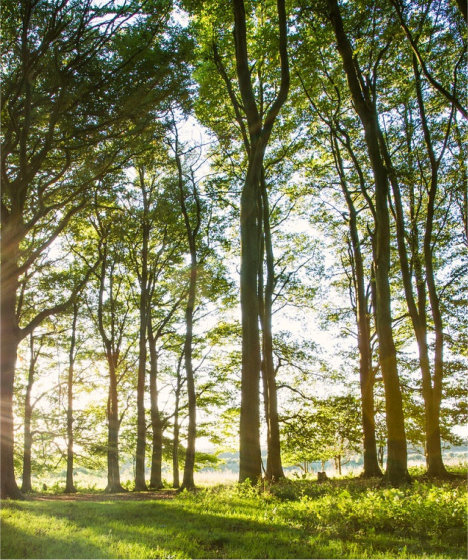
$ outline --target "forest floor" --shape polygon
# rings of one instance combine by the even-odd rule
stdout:
[[[171,489],[154,492],[131,492],[113,495],[85,491],[73,495],[57,494],[31,494],[26,501],[4,501],[2,505],[1,558],[339,558],[467,558],[467,492],[466,477],[448,481],[434,482],[419,480],[400,488],[385,487],[377,480],[364,481],[359,479],[332,480],[321,484],[308,480],[287,481],[271,487],[253,487],[247,484],[204,488],[194,492],[177,493]]]
[[[44,493],[35,493],[28,496],[29,499],[35,501],[58,501],[62,502],[73,501],[91,501],[95,502],[108,501],[142,501],[166,499],[171,499],[176,497],[178,491],[170,489],[165,490],[142,492],[126,492],[110,494],[92,492],[62,493],[58,494]]]

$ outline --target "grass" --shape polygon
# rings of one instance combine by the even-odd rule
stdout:
[[[1,558],[465,558],[467,554],[466,535],[466,485],[464,480],[434,484],[420,481],[399,489],[379,487],[376,481],[365,482],[355,479],[331,481],[322,485],[312,481],[288,481],[265,490],[245,485],[207,487],[194,493],[181,493],[171,498],[142,501],[112,500],[101,495],[94,496],[92,501],[34,500],[19,502],[4,501],[2,515]]]

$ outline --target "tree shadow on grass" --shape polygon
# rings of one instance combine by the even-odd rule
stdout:
[[[33,527],[29,530],[19,529],[7,522],[3,528],[7,536],[1,557],[8,558],[20,557],[25,558],[123,558],[128,557],[193,558],[310,558],[317,555],[307,544],[303,530],[273,523],[248,520],[238,517],[228,517],[216,514],[187,511],[181,503],[178,507],[167,507],[167,502],[111,503],[100,504],[94,503],[53,504],[45,502],[36,502],[29,516],[51,516],[51,524],[64,522],[71,530],[64,534],[62,541],[64,554],[58,555],[61,539],[55,534],[35,535]],[[9,549],[10,543],[19,542],[23,544]],[[92,543],[86,543],[85,531]],[[28,510],[26,503],[21,509]]]
[[[408,553],[415,557],[424,557],[438,555],[445,557],[459,557],[456,547],[435,547],[417,538],[383,532],[372,535],[355,531],[344,533],[328,528],[301,527],[292,520],[295,526],[273,522],[269,519],[245,519],[245,515],[258,515],[262,513],[258,507],[233,500],[228,506],[233,508],[225,514],[221,509],[216,513],[203,511],[203,504],[174,500],[140,502],[69,502],[65,503],[49,502],[22,503],[17,509],[25,511],[34,521],[34,517],[43,524],[46,518],[52,528],[56,523],[57,531],[42,536],[34,534],[34,528],[20,530],[8,523],[3,528],[2,540],[6,535],[6,544],[2,548],[2,558],[243,558],[335,558],[358,557],[371,554],[388,557],[405,557]],[[67,530],[60,536],[61,524]],[[12,550],[8,550],[8,543],[15,543]],[[57,554],[62,548],[65,553]],[[15,545],[21,541],[21,548]]]

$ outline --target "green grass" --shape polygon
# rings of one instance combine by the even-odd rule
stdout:
[[[378,487],[376,482],[365,483],[357,480],[339,480],[320,485],[311,481],[284,482],[263,492],[247,485],[204,489],[192,494],[184,492],[173,499],[142,501],[110,501],[97,495],[94,501],[46,501],[4,502],[2,514],[1,558],[466,558],[466,485],[464,481],[437,484],[418,482],[400,489]]]

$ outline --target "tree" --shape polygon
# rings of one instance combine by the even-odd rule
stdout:
[[[286,99],[289,87],[289,70],[287,48],[286,10],[283,1],[277,3],[276,10],[268,4],[268,10],[274,24],[265,23],[264,5],[259,9],[257,22],[260,26],[256,40],[248,47],[246,10],[244,2],[235,0],[232,4],[234,19],[234,46],[226,31],[230,18],[220,3],[209,15],[207,11],[197,16],[201,41],[207,50],[208,62],[203,68],[208,74],[198,74],[204,90],[219,96],[219,105],[210,107],[216,114],[211,120],[208,115],[209,125],[213,126],[222,144],[230,151],[229,156],[247,168],[245,175],[235,177],[243,184],[240,199],[241,244],[241,279],[240,283],[243,338],[242,391],[240,442],[240,480],[261,478],[261,460],[259,434],[260,410],[259,387],[261,364],[261,349],[259,325],[260,302],[259,297],[260,239],[263,234],[263,222],[266,215],[260,214],[261,184],[265,153],[275,122]],[[255,77],[251,71],[248,49],[254,52],[251,60],[255,60],[267,28],[272,39],[270,57],[264,53],[264,60],[271,59],[271,83],[258,85],[259,71]],[[231,141],[242,148],[234,155],[228,146]],[[208,80],[209,72],[215,70],[218,74],[218,81]],[[281,463],[276,465],[275,476],[282,476]],[[224,61],[220,48],[226,49],[227,57]],[[271,377],[265,376],[271,391]],[[219,26],[221,21],[221,27],[214,33],[214,25]],[[280,460],[279,449],[275,459]],[[274,405],[274,395],[269,402]],[[256,19],[252,11],[252,22]],[[275,412],[269,418],[275,419]],[[227,94],[228,103],[224,102]],[[275,91],[275,83],[279,89]],[[232,115],[234,124],[230,120]]]
[[[31,424],[33,409],[33,405],[31,401],[31,394],[34,382],[35,368],[39,357],[43,342],[43,337],[39,337],[40,344],[39,348],[35,349],[35,337],[33,331],[29,336],[29,345],[30,353],[27,383],[24,408],[24,442],[23,461],[22,482],[21,491],[28,493],[32,492],[31,473],[31,459],[32,437]]]
[[[141,156],[135,161],[137,176],[132,187],[127,189],[125,208],[128,225],[126,238],[129,248],[129,261],[127,265],[137,277],[139,289],[137,306],[139,310],[139,347],[137,393],[137,430],[135,472],[135,490],[146,490],[145,471],[145,458],[147,425],[144,401],[146,390],[147,351],[149,348],[149,387],[151,407],[151,422],[153,434],[153,445],[150,487],[162,487],[161,470],[162,444],[162,421],[158,408],[158,398],[157,381],[159,356],[157,346],[167,324],[179,307],[185,294],[185,287],[181,288],[183,294],[178,295],[175,289],[171,290],[167,279],[176,274],[174,266],[180,263],[183,247],[183,242],[178,222],[178,213],[171,205],[170,189],[162,168],[162,161],[166,162],[168,156],[164,151],[160,155],[154,150],[151,155]],[[175,301],[168,305],[166,300],[169,291]]]
[[[45,318],[66,308],[74,297],[42,310],[25,326],[18,325],[16,303],[20,279],[66,228],[71,219],[86,206],[88,189],[118,161],[125,161],[129,139],[141,132],[151,121],[151,110],[164,101],[186,77],[178,71],[178,39],[166,34],[169,6],[162,0],[152,15],[142,14],[139,3],[97,6],[91,2],[34,2],[29,0],[19,5],[10,2],[4,7],[3,20],[5,59],[2,104],[2,252],[1,318],[2,358],[2,462],[1,497],[21,497],[14,476],[12,399],[17,346]]]
[[[108,368],[109,380],[107,407],[108,435],[107,451],[108,481],[106,491],[111,493],[124,491],[120,481],[119,454],[119,431],[123,416],[119,414],[118,385],[127,372],[126,360],[133,341],[125,339],[130,318],[129,284],[128,273],[125,267],[125,248],[122,238],[122,232],[113,220],[113,216],[102,216],[100,211],[96,207],[96,220],[93,224],[99,239],[100,269],[97,275],[98,284],[97,307],[94,317],[103,345]]]
[[[368,194],[365,174],[354,149],[342,115],[342,94],[339,86],[325,69],[325,83],[334,88],[335,95],[326,90],[324,109],[320,109],[320,97],[316,94],[314,100],[307,89],[301,75],[300,80],[314,115],[324,123],[328,129],[327,147],[331,152],[342,194],[346,204],[347,212],[335,212],[348,227],[346,257],[341,259],[349,268],[349,290],[356,321],[361,397],[364,455],[364,477],[382,476],[378,463],[375,430],[374,396],[375,372],[372,361],[371,303],[370,300],[371,284],[370,273],[366,275],[365,264],[365,248],[362,238],[366,235],[372,239],[375,232],[370,231],[369,220],[363,224],[362,215],[370,211],[371,217],[375,217],[375,207]],[[350,170],[355,173],[349,181]],[[364,227],[369,231],[362,235]],[[356,175],[358,185],[354,185]],[[338,235],[343,235],[340,228]],[[327,86],[322,86],[325,91]]]
[[[197,282],[199,262],[199,242],[198,238],[202,221],[202,206],[194,169],[190,169],[189,187],[191,192],[187,193],[186,184],[181,158],[177,125],[173,121],[174,141],[173,148],[177,169],[178,196],[185,227],[190,256],[190,275],[185,315],[186,330],[184,348],[184,356],[188,397],[188,407],[189,419],[187,445],[182,488],[193,489],[195,485],[193,476],[195,461],[196,423],[196,393],[192,357],[194,311],[197,297]],[[188,198],[189,196],[194,207],[193,217],[189,214]]]
[[[371,84],[365,80],[354,56],[351,44],[344,28],[341,12],[337,0],[327,0],[328,17],[334,31],[338,50],[342,59],[355,109],[362,123],[370,162],[373,170],[375,190],[375,280],[376,296],[375,307],[376,327],[379,343],[380,366],[384,381],[385,389],[388,441],[387,476],[390,482],[397,484],[408,479],[407,464],[407,450],[401,392],[398,377],[396,351],[392,332],[391,303],[389,281],[390,255],[390,223],[388,205],[389,180],[384,158],[380,150],[379,143],[382,134],[378,123],[375,94],[372,98]]]
[[[73,309],[69,353],[69,357],[67,381],[67,467],[65,493],[72,493],[76,492],[76,488],[74,484],[73,472],[74,464],[74,439],[73,424],[74,420],[73,415],[73,389],[74,383],[75,365],[77,354],[77,325],[79,305],[77,298],[73,303]]]
[[[360,427],[360,419],[359,402],[355,397],[348,395],[331,397],[324,399],[312,399],[308,405],[302,409],[285,417],[283,421],[283,430],[285,441],[285,449],[289,462],[300,465],[306,474],[309,469],[308,464],[315,461],[321,461],[323,466],[327,460],[335,459],[338,472],[342,475],[342,463],[348,454],[358,452],[361,446],[362,434]]]

